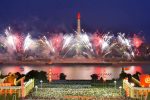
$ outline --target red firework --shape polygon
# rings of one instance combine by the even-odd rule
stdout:
[[[97,55],[100,51],[100,47],[102,43],[102,39],[98,34],[94,34],[92,37],[92,40],[91,38],[93,46],[95,47],[96,53]]]
[[[133,43],[136,48],[140,47],[143,42],[142,38],[139,36],[135,34],[134,33],[133,39]]]
[[[23,43],[24,39],[23,41],[23,36],[17,35],[15,35],[15,40],[16,48],[17,52],[22,52],[23,50]]]
[[[56,51],[60,51],[60,49],[62,45],[61,46],[63,38],[61,35],[57,35],[53,37],[52,40],[52,44],[53,46]]]

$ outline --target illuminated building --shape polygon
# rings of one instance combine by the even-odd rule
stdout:
[[[19,97],[23,97],[27,96],[34,87],[34,79],[30,79],[28,82],[24,82],[24,78],[26,77],[23,77],[16,81],[16,78],[14,78],[14,74],[12,74],[7,77],[3,79],[1,79],[0,84],[0,95],[4,95],[9,94],[11,95],[14,94]],[[22,84],[18,86],[17,85],[17,84]]]
[[[127,97],[134,98],[134,99],[147,98],[147,97],[150,92],[150,76],[148,75],[141,75],[140,77],[140,81],[139,81],[136,79],[132,77],[133,83],[128,82],[128,79],[124,79],[123,82],[123,89],[125,90],[126,94]]]

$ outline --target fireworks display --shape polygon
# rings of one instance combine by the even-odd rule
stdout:
[[[114,35],[108,32],[108,33],[103,34],[96,32],[98,33],[90,33],[82,32],[79,34],[75,33],[65,34],[66,35],[60,34],[56,34],[50,37],[43,36],[43,37],[36,39],[38,38],[33,38],[29,33],[26,35],[19,35],[13,32],[10,27],[5,30],[4,34],[0,36],[0,42],[1,46],[0,47],[0,51],[1,55],[6,55],[12,57],[12,56],[21,55],[25,57],[30,57],[28,56],[37,57],[47,57],[49,58],[54,57],[58,57],[58,56],[63,58],[67,57],[71,57],[82,56],[88,58],[98,57],[100,58],[115,57],[119,57],[127,59],[131,59],[135,57],[137,54],[137,50],[141,45],[143,42],[143,38],[142,38],[138,35],[137,34],[129,37],[124,34],[126,33],[117,33],[117,36]]]

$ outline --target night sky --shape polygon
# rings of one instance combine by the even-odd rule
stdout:
[[[118,32],[126,32],[127,34],[132,33],[139,33],[143,35],[146,39],[147,42],[150,42],[150,35],[149,37],[150,29],[150,1],[148,0],[0,0],[0,31],[1,31],[9,25],[13,27],[14,30],[22,32],[33,32],[35,36],[36,35],[46,32],[74,32],[72,31],[76,29],[76,13],[79,12],[81,13],[81,18],[82,28],[87,32],[94,32],[98,29],[101,33],[102,32],[110,31],[115,33]]]

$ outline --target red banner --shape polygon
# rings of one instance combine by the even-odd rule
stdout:
[[[150,75],[146,74],[148,75],[140,75],[140,82],[142,87],[150,87]]]

